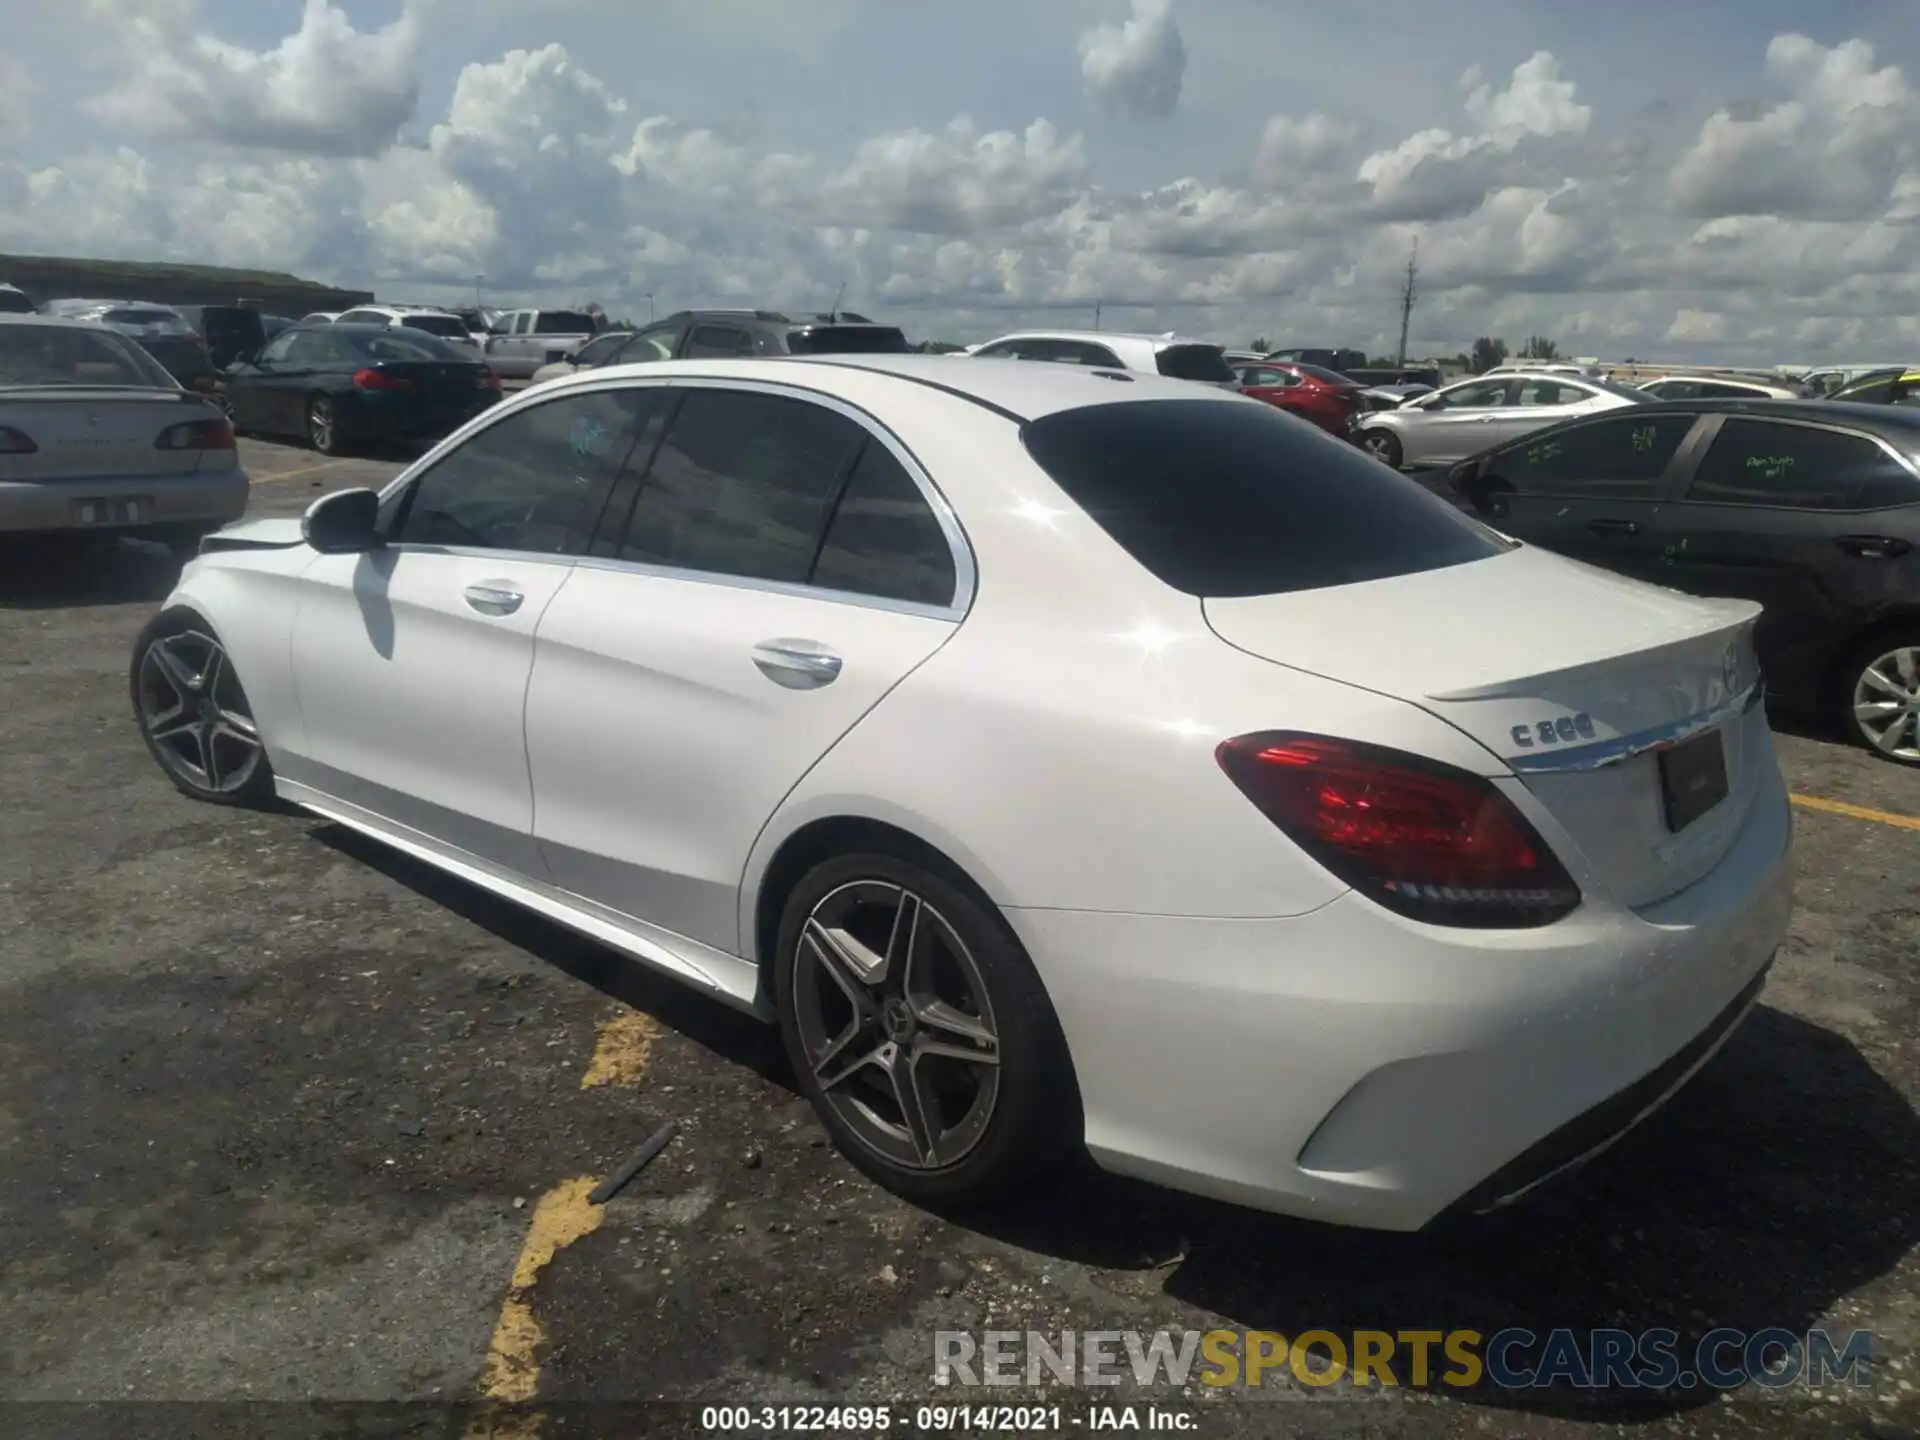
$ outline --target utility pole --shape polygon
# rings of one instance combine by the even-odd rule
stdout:
[[[1096,301],[1094,324],[1095,331],[1100,331],[1102,327],[1102,302]]]
[[[1416,299],[1416,288],[1418,236],[1413,241],[1413,249],[1407,266],[1405,283],[1401,299],[1401,316],[1396,366],[1405,367],[1407,358],[1407,344],[1411,313]]]

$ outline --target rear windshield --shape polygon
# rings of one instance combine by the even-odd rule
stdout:
[[[546,334],[594,334],[597,328],[591,317],[581,313],[554,311],[543,311],[538,313],[533,333]]]
[[[880,326],[843,326],[821,325],[791,331],[787,338],[787,349],[794,354],[864,353],[907,354],[909,347],[903,332],[896,328]]]
[[[1202,598],[1264,595],[1329,587],[1443,568],[1501,554],[1507,544],[1422,487],[1361,452],[1262,403],[1216,400],[1126,401],[1065,411],[1028,423],[1020,433],[1029,452],[1071,499],[1147,570],[1174,589]]]
[[[180,387],[156,361],[137,346],[115,335],[54,325],[10,324],[0,327],[0,387],[28,385],[83,385],[152,386],[173,390]]]
[[[400,328],[364,329],[335,327],[331,332],[345,343],[353,355],[361,358],[379,360],[456,362],[464,364],[474,363],[472,350],[459,347],[428,333]]]
[[[1234,383],[1236,378],[1220,347],[1197,344],[1169,346],[1159,351],[1156,357],[1157,369],[1162,376],[1193,381]]]
[[[413,329],[444,337],[468,338],[470,333],[463,322],[456,317],[436,315],[412,315],[402,318],[401,325],[406,328]]]
[[[185,328],[185,322],[181,317],[170,311],[154,309],[116,308],[103,312],[100,318],[104,323],[143,326],[160,325],[175,326]]]
[[[1603,378],[1594,378],[1582,376],[1582,382],[1613,395],[1627,398],[1638,403],[1650,403],[1655,398],[1646,392],[1621,382]]]

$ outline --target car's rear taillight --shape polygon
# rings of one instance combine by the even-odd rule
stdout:
[[[498,392],[502,390],[502,384],[499,376],[488,367],[483,367],[475,378],[476,389]]]
[[[36,454],[39,446],[24,432],[12,427],[0,426],[0,455]]]
[[[353,385],[358,389],[387,391],[412,389],[411,381],[374,368],[364,368],[357,371],[352,378]]]
[[[225,417],[214,417],[170,426],[161,432],[155,443],[155,448],[165,450],[231,450],[235,448],[235,435],[231,424]]]
[[[1580,890],[1531,824],[1487,779],[1425,758],[1358,742],[1286,732],[1266,732],[1226,740],[1216,749],[1217,762],[1235,785],[1294,842],[1341,880],[1391,911],[1428,923],[1482,928],[1539,926],[1559,919],[1580,905]]]

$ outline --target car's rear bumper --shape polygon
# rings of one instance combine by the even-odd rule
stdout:
[[[215,527],[241,517],[247,508],[251,484],[244,470],[237,468],[200,473],[62,478],[56,481],[0,481],[0,534],[47,533],[85,529],[112,530],[141,530],[191,526]],[[132,500],[146,501],[140,520],[125,524],[83,524],[74,511],[77,502]]]
[[[1733,1033],[1785,933],[1789,916],[1791,815],[1777,772],[1769,778],[1738,841],[1712,873],[1676,896],[1638,911],[1592,903],[1552,926],[1527,931],[1455,931],[1401,920],[1351,892],[1308,914],[1278,919],[1218,919],[1013,909],[1007,913],[1038,967],[1063,1025],[1080,1083],[1089,1151],[1106,1168],[1226,1200],[1346,1224],[1412,1231],[1458,1206],[1486,1209],[1587,1156],[1657,1106]]]

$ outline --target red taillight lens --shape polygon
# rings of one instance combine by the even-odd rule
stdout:
[[[363,368],[354,374],[352,383],[356,388],[364,390],[403,390],[412,388],[410,381],[373,368]]]
[[[12,427],[0,426],[0,455],[15,455],[36,453],[38,449],[37,444],[24,432]]]
[[[231,450],[235,448],[235,438],[231,423],[222,416],[174,425],[162,431],[155,442],[156,448],[164,450]]]
[[[1273,732],[1236,737],[1218,746],[1216,760],[1235,785],[1294,842],[1339,878],[1389,910],[1432,924],[1489,928],[1545,925],[1575,909],[1582,899],[1577,886],[1526,818],[1488,780],[1450,766],[1382,747],[1318,736]]]

